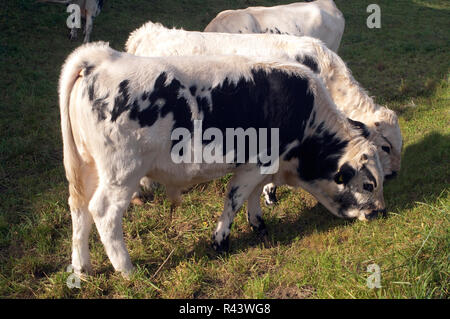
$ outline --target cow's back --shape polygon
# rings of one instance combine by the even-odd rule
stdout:
[[[270,7],[250,7],[245,9],[233,10],[229,10],[219,13],[216,18],[212,20],[204,30],[206,32],[243,33],[260,33],[283,34],[298,36],[309,36],[320,39],[332,50],[337,52],[343,33],[345,26],[345,20],[342,14],[332,0],[319,0],[311,3],[295,3]]]

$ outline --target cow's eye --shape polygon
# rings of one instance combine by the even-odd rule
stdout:
[[[374,188],[373,184],[369,183],[367,183],[363,185],[363,189],[369,192],[373,192]]]
[[[390,154],[391,149],[389,149],[391,148],[387,146],[383,146],[382,149],[384,151],[389,154]]]

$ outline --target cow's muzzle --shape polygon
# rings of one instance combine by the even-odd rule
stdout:
[[[369,214],[365,216],[367,219],[368,220],[372,220],[380,216],[381,215],[382,217],[386,217],[387,213],[387,210],[385,209],[381,209],[377,210],[374,210]]]

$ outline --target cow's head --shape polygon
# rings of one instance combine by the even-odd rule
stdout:
[[[359,133],[348,140],[339,138],[335,135],[328,135],[325,140],[321,134],[321,143],[310,143],[305,146],[305,141],[295,152],[291,151],[290,156],[285,156],[286,162],[280,166],[280,173],[274,177],[274,182],[279,185],[286,184],[303,188],[309,192],[334,215],[344,218],[357,218],[361,220],[369,220],[385,212],[385,205],[383,195],[384,172],[378,155],[377,146]],[[364,124],[357,122],[364,128]],[[357,130],[352,130],[353,134]]]
[[[377,132],[375,135],[374,141],[378,148],[379,155],[385,172],[385,177],[388,178],[394,177],[400,169],[401,163],[401,154],[403,143],[401,132],[399,127],[398,118],[394,111],[381,107],[375,114],[371,128]]]
[[[331,179],[321,179],[311,182],[306,188],[329,210],[338,217],[363,220],[369,220],[381,214],[385,214],[385,206],[383,194],[383,187],[384,175],[378,155],[376,147],[372,144],[366,141],[364,147],[358,147],[359,151],[355,152],[351,149],[341,158],[339,168],[334,174]]]

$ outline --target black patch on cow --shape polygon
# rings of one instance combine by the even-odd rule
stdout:
[[[95,66],[91,64],[90,64],[86,61],[82,63],[82,67],[84,71],[84,74],[82,74],[86,77],[88,77],[92,72],[95,68]]]
[[[349,118],[347,118],[347,119],[352,126],[356,129],[360,131],[361,135],[365,138],[368,138],[370,134],[369,130],[368,130],[366,125],[364,123],[357,121],[355,121]]]
[[[194,85],[189,88],[191,95],[195,96],[197,89],[198,88]]]
[[[129,87],[128,89],[129,84],[129,80],[124,80],[119,84],[119,88],[118,93],[115,98],[114,103],[113,109],[111,113],[111,122],[115,122],[120,115],[124,112],[130,109],[130,103],[129,105],[130,100]]]
[[[356,171],[352,166],[347,163],[344,163],[339,170],[339,171],[334,177],[334,181],[339,184],[342,184],[347,185],[352,178],[356,175]]]
[[[320,72],[319,69],[316,59],[308,55],[300,56],[300,55],[296,57],[296,61],[306,66],[310,69],[315,73],[319,73]]]
[[[332,179],[333,174],[337,171],[339,158],[341,157],[349,141],[339,139],[336,135],[336,133],[332,133],[325,129],[324,123],[321,123],[316,129],[316,131],[314,135],[308,137],[299,145],[290,150],[285,156],[284,160],[289,160],[293,158],[299,158],[298,174],[304,181],[311,181],[315,179]]]
[[[107,99],[109,98],[109,94],[107,94],[107,95],[101,98],[97,98],[93,101],[92,106],[92,110],[97,113],[99,122],[105,120],[107,116],[106,113],[107,108],[108,104]]]
[[[226,79],[218,86],[211,90],[212,111],[209,108],[209,104],[206,99],[197,97],[199,104],[199,109],[203,114],[203,130],[213,127],[220,129],[225,137],[227,128],[241,128],[245,130],[252,128],[266,128],[268,133],[267,144],[270,150],[271,128],[279,128],[280,154],[286,149],[287,145],[295,140],[301,140],[314,105],[314,96],[309,90],[309,84],[307,79],[286,73],[279,70],[273,70],[267,73],[262,70],[252,70],[253,81],[242,78],[236,83]],[[248,150],[246,150],[246,161],[248,158]],[[224,156],[227,148],[223,147]],[[236,146],[235,142],[235,155],[237,155]]]
[[[102,97],[97,96],[97,90],[98,74],[93,75],[91,72],[93,71],[93,67],[88,67],[88,65],[85,69],[85,82],[86,88],[83,92],[84,97],[85,91],[87,91],[88,98],[92,105],[92,111],[97,114],[97,121],[101,121],[105,120],[107,116],[106,112],[108,104],[109,93]]]
[[[155,81],[153,89],[150,93],[144,92],[141,96],[142,102],[149,104],[140,111],[139,102],[130,98],[129,80],[122,81],[119,85],[118,93],[115,98],[113,109],[111,113],[111,121],[115,122],[122,113],[129,111],[129,118],[138,122],[141,127],[148,126],[152,126],[159,117],[164,117],[172,112],[175,123],[173,129],[180,127],[187,128],[191,133],[193,130],[193,124],[191,120],[191,111],[189,105],[184,97],[178,97],[179,91],[185,88],[177,79],[173,79],[170,83],[166,84],[167,80],[167,74],[163,71]],[[158,99],[162,99],[166,102],[161,108],[155,103]]]
[[[158,118],[159,114],[159,110],[158,107],[152,106],[151,104],[146,108],[141,111],[139,111],[139,105],[137,101],[134,101],[132,105],[129,117],[132,120],[138,121],[140,126],[142,127],[146,126],[150,127],[151,126],[155,123]]]
[[[179,91],[186,88],[178,79],[174,79],[167,85],[156,85],[149,98],[150,103],[155,103],[157,99],[163,98],[166,102],[165,104],[161,109],[160,116],[164,117],[171,113],[173,114],[174,122],[173,129],[180,128],[185,128],[192,132],[193,130],[192,113],[187,101],[184,97],[178,97]],[[158,82],[165,84],[167,76],[164,72],[158,77],[163,79]]]

